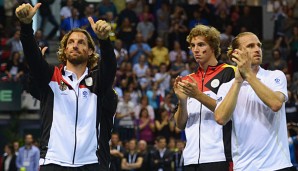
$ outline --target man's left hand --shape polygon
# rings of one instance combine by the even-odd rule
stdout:
[[[106,39],[109,37],[109,34],[111,30],[111,28],[110,24],[103,20],[99,20],[95,23],[92,17],[88,17],[89,22],[93,30],[99,39],[105,40]]]

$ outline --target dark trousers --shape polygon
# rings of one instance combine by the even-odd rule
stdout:
[[[288,168],[281,169],[279,170],[275,170],[278,171],[296,171],[296,168],[294,167],[290,167]]]
[[[196,164],[184,166],[183,170],[186,171],[229,171],[229,163],[227,162],[214,162],[210,163]]]
[[[97,163],[95,164],[90,164],[79,167],[65,167],[54,164],[42,165],[40,167],[40,171],[95,171],[99,170],[99,164]]]

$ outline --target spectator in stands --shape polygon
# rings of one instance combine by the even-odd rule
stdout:
[[[59,29],[59,25],[54,16],[52,13],[51,6],[55,1],[53,0],[39,0],[39,2],[43,4],[42,5],[40,8],[40,12],[41,20],[40,29],[43,33],[44,29],[44,28],[47,22],[51,23],[51,24],[53,27],[49,34],[48,35],[46,39],[52,39],[56,34]]]
[[[128,140],[135,137],[134,122],[135,115],[134,110],[134,105],[131,99],[129,92],[124,92],[124,94],[123,101],[118,103],[116,114],[116,119],[118,120],[119,124],[119,129],[120,140],[123,141]]]
[[[8,30],[12,30],[14,29],[13,25],[14,15],[14,10],[17,5],[18,5],[18,1],[16,0],[4,0],[5,20],[5,28]]]
[[[289,39],[290,53],[289,59],[291,64],[292,64],[293,72],[293,73],[298,72],[298,25],[292,28],[293,34],[293,36]]]
[[[142,171],[151,171],[151,167],[150,163],[151,159],[150,158],[150,154],[149,150],[147,146],[147,142],[145,140],[142,140],[138,141],[138,152],[139,154],[143,159],[142,165],[140,169]]]
[[[181,45],[179,41],[174,41],[172,50],[170,50],[169,55],[170,63],[174,63],[176,60],[177,55],[180,54],[182,58],[183,62],[186,62],[188,57],[187,58],[187,54],[185,50],[181,49]]]
[[[98,14],[97,16],[101,19],[102,19],[106,20],[107,18],[107,12],[112,12],[113,14],[113,16],[117,17],[117,10],[115,4],[110,0],[103,0],[98,4],[98,8],[97,12]]]
[[[296,93],[289,90],[288,91],[288,99],[286,103],[285,104],[286,117],[287,123],[292,123],[290,122],[298,123],[298,104],[296,104],[295,94]]]
[[[149,19],[149,15],[148,13],[144,13],[143,16],[143,21],[139,21],[136,28],[137,32],[142,34],[143,38],[143,41],[146,43],[152,44],[151,43],[154,33],[155,29],[153,22],[152,23]]]
[[[118,29],[116,34],[118,39],[122,40],[123,44],[123,47],[128,50],[133,43],[135,39],[136,34],[136,30],[135,27],[133,27],[131,22],[129,18],[127,17],[125,18],[123,18],[122,23],[121,22],[119,26],[118,24]]]
[[[142,54],[139,59],[138,63],[137,63],[133,65],[133,71],[136,75],[138,80],[144,77],[145,77],[147,69],[149,68],[148,63],[147,56],[146,58],[145,54]]]
[[[66,4],[64,7],[63,5],[60,11],[60,18],[62,22],[63,20],[72,16],[72,11],[71,13],[72,8],[74,8],[73,4],[73,0],[67,0],[66,3]]]
[[[85,17],[85,13],[86,7],[92,5],[94,9],[94,5],[93,4],[89,4],[85,1],[87,0],[78,0],[74,1],[74,2],[73,6],[78,9],[79,15],[80,20],[81,18]]]
[[[129,56],[131,60],[133,65],[137,63],[142,54],[144,54],[149,57],[151,56],[151,48],[148,43],[144,42],[143,37],[141,33],[137,33],[135,37],[135,43],[132,44],[129,49]]]
[[[287,62],[281,58],[281,54],[279,50],[276,49],[272,51],[272,56],[273,60],[269,60],[272,62],[269,63],[268,70],[279,70],[285,73],[287,73],[288,69],[287,66]]]
[[[156,67],[160,67],[161,63],[166,64],[166,66],[169,66],[170,62],[169,57],[169,52],[168,48],[164,46],[164,41],[161,37],[157,37],[155,42],[155,46],[153,48],[152,46],[151,54],[152,54],[149,60],[151,66]]]
[[[23,170],[21,169],[28,171],[38,171],[39,169],[39,165],[40,151],[37,147],[33,145],[34,140],[32,134],[26,134],[25,137],[25,145],[19,149],[19,153],[16,160],[16,163],[18,170]]]
[[[23,57],[24,53],[23,52],[23,48],[20,38],[20,30],[16,30],[14,33],[13,37],[12,37],[6,42],[6,46],[9,46],[11,50],[10,49],[11,53],[11,57],[12,57],[12,53],[15,52],[19,52],[21,56],[20,59],[20,61],[23,61]]]
[[[162,97],[165,97],[165,93],[169,91],[170,89],[170,82],[171,78],[170,74],[167,70],[167,65],[165,63],[161,63],[159,67],[159,71],[155,74],[154,79],[154,81],[158,83],[160,92],[161,92]]]
[[[179,139],[177,139],[176,142],[176,149],[174,153],[173,154],[174,170],[175,171],[183,171],[183,151],[185,146],[185,142]]]
[[[148,144],[152,144],[154,139],[154,133],[155,129],[154,120],[150,118],[149,113],[147,109],[148,108],[142,108],[139,113],[139,119],[136,119],[136,123],[137,139],[140,140],[145,140]]]
[[[144,18],[147,17],[150,22],[154,23],[155,19],[153,14],[150,10],[150,6],[147,4],[145,4],[143,10],[138,16],[140,22],[144,21]],[[148,16],[145,16],[146,15]]]
[[[170,7],[168,2],[166,1],[162,1],[161,8],[158,9],[156,13],[156,21],[157,27],[156,25],[157,36],[163,38],[164,41],[165,39],[165,44],[168,48],[169,43],[168,42],[168,33],[170,25]]]
[[[296,150],[298,143],[298,124],[294,122],[291,122],[287,124],[288,136],[289,147],[290,153],[291,162],[293,165],[295,169],[292,170],[298,170],[298,165],[296,157]],[[294,133],[294,135],[291,135],[291,131],[295,132]]]
[[[20,53],[18,52],[13,52],[12,55],[12,59],[8,61],[6,70],[5,72],[8,77],[9,82],[10,81],[14,81],[17,82],[21,80],[22,77],[25,73],[25,67],[23,63],[21,62],[20,61]]]
[[[209,21],[207,19],[203,18],[202,17],[201,13],[199,11],[195,10],[192,12],[192,18],[189,20],[188,25],[188,29],[192,29],[194,27],[198,24],[209,25]]]
[[[6,144],[4,148],[4,150],[6,154],[3,159],[2,163],[1,168],[2,171],[17,171],[16,162],[17,155],[16,157],[16,155],[12,144]]]
[[[110,171],[117,171],[121,170],[121,161],[124,156],[125,150],[121,144],[120,143],[119,134],[114,132],[113,134],[112,132],[111,139],[110,150],[111,158]]]
[[[179,74],[180,76],[180,73],[186,69],[186,66],[184,62],[183,63],[183,59],[181,53],[177,53],[175,57],[176,60],[172,63],[171,63],[169,72],[170,72],[171,77],[174,78],[178,76]]]
[[[160,171],[161,169],[164,171],[171,171],[172,153],[168,148],[167,150],[167,143],[166,138],[162,136],[158,136],[157,138],[156,136],[156,150],[153,151],[151,158],[151,162],[152,170],[155,171]]]
[[[143,159],[139,153],[138,155],[137,148],[137,143],[136,139],[132,139],[130,140],[129,141],[128,150],[127,152],[122,159],[121,164],[121,168],[122,170],[137,171],[141,171],[140,169],[142,165],[143,161]]]
[[[171,121],[169,118],[171,118],[168,116],[170,116],[167,110],[163,108],[159,108],[159,111],[157,119],[155,121],[156,132],[156,136],[164,136],[168,142],[171,135],[175,128],[175,124],[172,119]]]
[[[71,11],[71,16],[62,20],[60,28],[61,30],[61,34],[60,36],[62,37],[71,30],[76,28],[80,28],[82,24],[81,23],[79,18],[79,14],[77,9],[76,8],[72,8]]]
[[[95,15],[94,10],[94,5],[92,4],[88,4],[90,5],[85,6],[85,9],[82,17],[80,17],[80,26],[82,29],[86,29],[91,36],[92,36],[93,40],[96,40],[97,38],[97,37],[92,28],[91,27],[90,22],[89,24],[88,17],[92,16],[90,17],[92,17],[94,21],[98,20],[98,17]],[[79,13],[80,15],[82,14],[80,13]],[[79,9],[78,7],[77,9]]]
[[[118,69],[123,61],[129,62],[128,61],[128,53],[127,49],[123,47],[123,44],[122,40],[118,39],[116,39],[114,45],[114,52],[116,56],[117,62],[117,67]]]
[[[35,39],[39,47],[42,49],[46,47],[47,47],[46,51],[44,52],[47,54],[49,54],[49,49],[50,51],[49,47],[50,49],[47,39],[44,38],[43,31],[41,30],[37,30],[35,33]]]
[[[128,1],[130,2],[126,2],[126,8],[119,13],[118,21],[117,25],[121,25],[122,24],[124,19],[126,18],[130,18],[129,19],[133,28],[136,29],[137,23],[138,23],[138,19],[137,14],[133,10],[134,2],[132,1]]]

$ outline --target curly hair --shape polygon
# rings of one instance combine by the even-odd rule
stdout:
[[[94,42],[92,38],[88,32],[86,30],[78,28],[76,28],[70,31],[66,34],[65,34],[60,43],[59,49],[57,53],[58,55],[58,61],[62,63],[64,65],[66,65],[67,60],[64,50],[65,52],[66,45],[67,47],[67,42],[70,36],[73,32],[79,32],[83,33],[87,37],[88,47],[92,49],[93,51],[93,52],[89,57],[87,64],[87,67],[91,69],[96,66],[98,61],[99,55],[95,50],[96,47]]]
[[[190,44],[192,39],[197,36],[203,36],[206,38],[207,42],[209,45],[214,51],[215,56],[218,58],[221,53],[220,42],[220,33],[216,28],[207,26],[205,25],[198,24],[192,29],[187,37],[186,41]]]
[[[232,57],[232,53],[234,50],[239,48],[240,46],[239,38],[247,35],[255,35],[254,33],[250,32],[243,32],[241,33],[240,33],[233,39],[228,48],[227,53],[228,58],[231,59]]]

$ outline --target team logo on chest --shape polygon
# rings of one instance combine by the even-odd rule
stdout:
[[[220,81],[218,79],[214,79],[213,81],[212,79],[211,86],[212,88],[216,88],[220,85]]]
[[[60,83],[59,88],[61,91],[65,91],[67,88],[67,86],[61,79]]]

